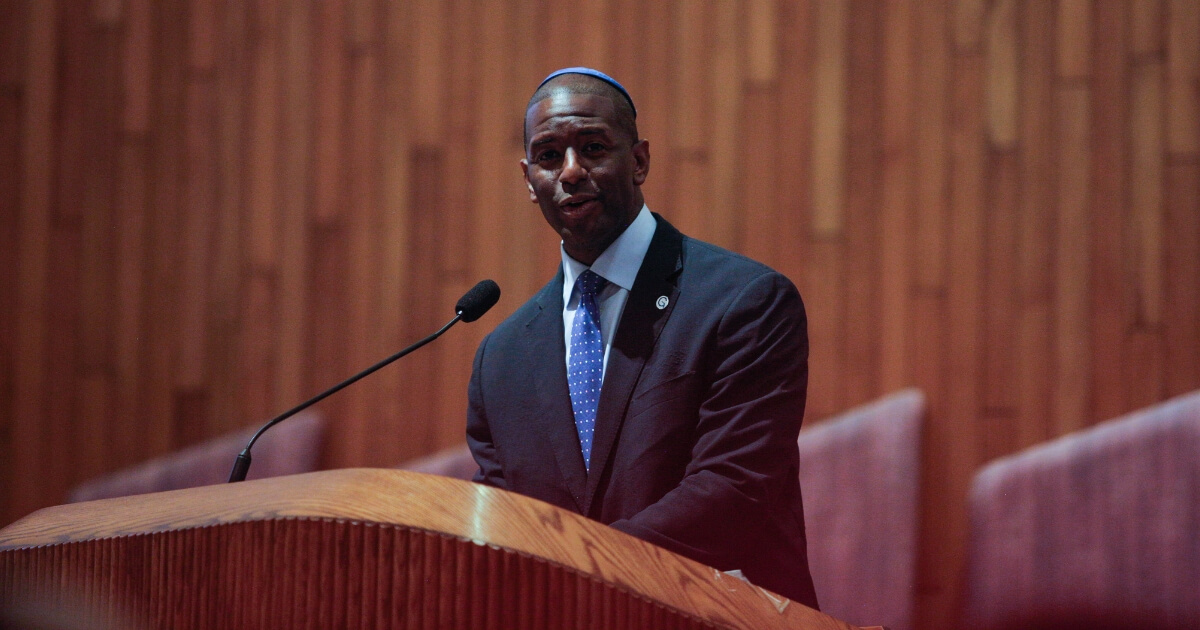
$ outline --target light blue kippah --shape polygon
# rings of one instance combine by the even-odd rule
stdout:
[[[625,88],[617,81],[604,73],[597,70],[585,67],[570,67],[554,71],[549,75],[538,85],[538,90],[553,78],[566,74],[579,74],[597,78],[615,87],[625,98],[633,111],[634,117],[636,119],[636,109],[631,97]]]

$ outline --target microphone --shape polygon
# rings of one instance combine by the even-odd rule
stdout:
[[[496,304],[501,294],[500,287],[493,281],[489,279],[479,282],[458,300],[455,307],[455,312],[460,316],[461,321],[469,323],[478,319]]]
[[[273,419],[267,423],[254,434],[245,448],[236,458],[229,479],[229,483],[244,481],[251,463],[251,449],[262,434],[271,427],[395,361],[438,338],[458,321],[472,322],[478,319],[498,302],[501,292],[497,284],[489,279],[481,281],[460,298],[455,307],[456,316],[437,331],[412,345],[383,360]]]

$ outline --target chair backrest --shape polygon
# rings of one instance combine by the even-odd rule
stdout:
[[[821,610],[856,625],[883,625],[893,630],[904,630],[912,626],[919,509],[920,452],[921,430],[926,411],[925,396],[917,389],[905,389],[801,430],[799,437],[800,467],[810,568]]]
[[[466,443],[448,447],[442,450],[426,456],[405,462],[395,467],[399,469],[443,476],[470,481],[478,469],[478,465],[473,458]]]
[[[965,591],[964,628],[1062,627],[1200,627],[1200,395],[1198,391],[1034,447],[991,463],[975,476],[970,497],[971,525]]]
[[[909,388],[802,430],[798,439],[801,487],[803,492],[810,566],[822,611],[858,625],[884,625],[893,630],[910,629],[914,591],[920,468],[920,433],[926,407],[923,393]],[[465,443],[396,466],[401,469],[470,480],[478,468]]]
[[[258,427],[224,435],[85,482],[70,491],[67,502],[77,502],[187,488],[226,482],[237,454],[243,449]],[[275,426],[259,439],[252,452],[253,460],[247,479],[256,479],[315,471],[319,466],[324,434],[324,421],[318,412],[307,410]]]

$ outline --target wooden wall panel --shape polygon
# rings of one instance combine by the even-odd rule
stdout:
[[[913,286],[913,211],[916,191],[914,138],[917,106],[915,80],[918,74],[916,35],[917,7],[911,3],[891,3],[886,6],[882,21],[883,27],[881,118],[880,156],[881,162],[877,175],[880,179],[878,232],[880,255],[878,306],[880,311],[879,351],[876,360],[879,365],[879,391],[892,391],[911,381],[906,371],[909,365],[908,331],[912,321],[909,296]]]
[[[1090,145],[1092,164],[1088,209],[1091,225],[1090,295],[1092,364],[1092,415],[1114,417],[1122,411],[1126,390],[1124,386],[1124,335],[1130,324],[1133,259],[1126,259],[1128,174],[1129,170],[1128,85],[1129,11],[1131,4],[1120,0],[1097,0],[1092,9],[1094,14],[1091,116]]]
[[[239,345],[235,341],[241,329],[240,310],[243,297],[239,280],[246,257],[242,243],[246,158],[244,140],[246,125],[244,110],[248,94],[247,77],[244,71],[248,57],[248,13],[244,7],[230,7],[217,22],[222,34],[218,41],[216,66],[213,71],[217,101],[213,134],[217,161],[214,186],[215,203],[210,209],[214,221],[208,277],[208,299],[206,341],[206,355],[209,359],[208,376],[212,385],[208,389],[208,425],[214,431],[227,432],[239,426],[238,374],[237,366]]]
[[[1021,3],[1019,16],[1020,42],[1019,148],[1020,188],[1018,192],[1017,243],[1017,288],[1018,326],[1014,365],[1017,390],[1015,443],[1017,447],[1027,447],[1048,438],[1054,364],[1045,356],[1054,339],[1053,317],[1055,305],[1054,280],[1055,257],[1054,236],[1056,167],[1054,133],[1055,128],[1054,53],[1055,12],[1052,3]]]
[[[844,327],[843,345],[835,350],[848,364],[859,365],[864,368],[842,373],[839,377],[844,383],[842,398],[835,403],[839,409],[849,400],[869,399],[879,388],[879,278],[880,272],[879,215],[881,173],[864,165],[879,165],[881,119],[879,90],[883,68],[880,62],[882,13],[865,0],[850,3],[847,35],[848,55],[846,72],[847,112],[844,135],[846,166],[845,190],[840,221],[843,227],[838,242],[843,255],[845,281],[839,289],[844,301],[840,325]]]
[[[22,140],[24,104],[22,91],[28,46],[26,37],[30,23],[26,15],[28,7],[15,3],[0,4],[0,116],[0,268],[10,271],[0,276],[0,330],[13,331],[17,329],[17,305],[13,298],[17,295],[19,284],[16,270],[19,264],[20,220],[22,209],[20,204],[23,164]],[[14,334],[0,334],[0,453],[13,453],[14,428],[12,420],[16,367],[11,359],[15,356],[17,341]],[[12,497],[13,487],[10,471],[0,467],[0,496]]]
[[[40,506],[56,503],[62,499],[61,490],[67,480],[52,480],[46,475],[20,473],[39,469],[51,452],[46,428],[48,417],[46,407],[49,319],[47,304],[51,217],[53,212],[53,163],[56,145],[54,124],[58,98],[56,67],[59,32],[56,3],[46,2],[26,5],[28,44],[25,74],[19,88],[23,96],[18,226],[15,294],[3,298],[14,301],[16,309],[14,341],[10,358],[13,390],[9,420],[10,448],[4,459],[10,494],[6,497],[7,520],[12,520]]]
[[[986,460],[1200,386],[1200,14],[1191,0],[900,0],[585,1],[576,14],[554,3],[510,0],[387,2],[140,0],[69,3],[17,0],[0,5],[0,262],[9,271],[0,282],[0,522],[52,503],[84,478],[264,419],[428,333],[447,319],[458,295],[481,277],[495,277],[505,292],[495,312],[322,405],[335,426],[326,455],[328,466],[388,465],[461,440],[470,358],[481,337],[552,275],[559,248],[520,180],[521,115],[535,83],[556,66],[597,65],[626,82],[639,106],[639,127],[652,146],[647,202],[686,231],[763,260],[790,275],[806,297],[812,345],[809,422],[903,386],[920,386],[930,401],[917,610],[924,627],[947,627],[953,617],[965,525],[963,497],[971,473]]]

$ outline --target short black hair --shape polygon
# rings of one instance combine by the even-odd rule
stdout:
[[[615,112],[615,127],[629,136],[631,143],[636,143],[639,139],[634,108],[627,96],[610,84],[598,78],[587,75],[570,73],[557,76],[540,86],[531,97],[527,105],[526,113],[537,103],[547,98],[556,90],[562,89],[571,94],[588,94],[606,97],[613,103]],[[529,143],[528,130],[523,118],[523,144],[527,148]]]

